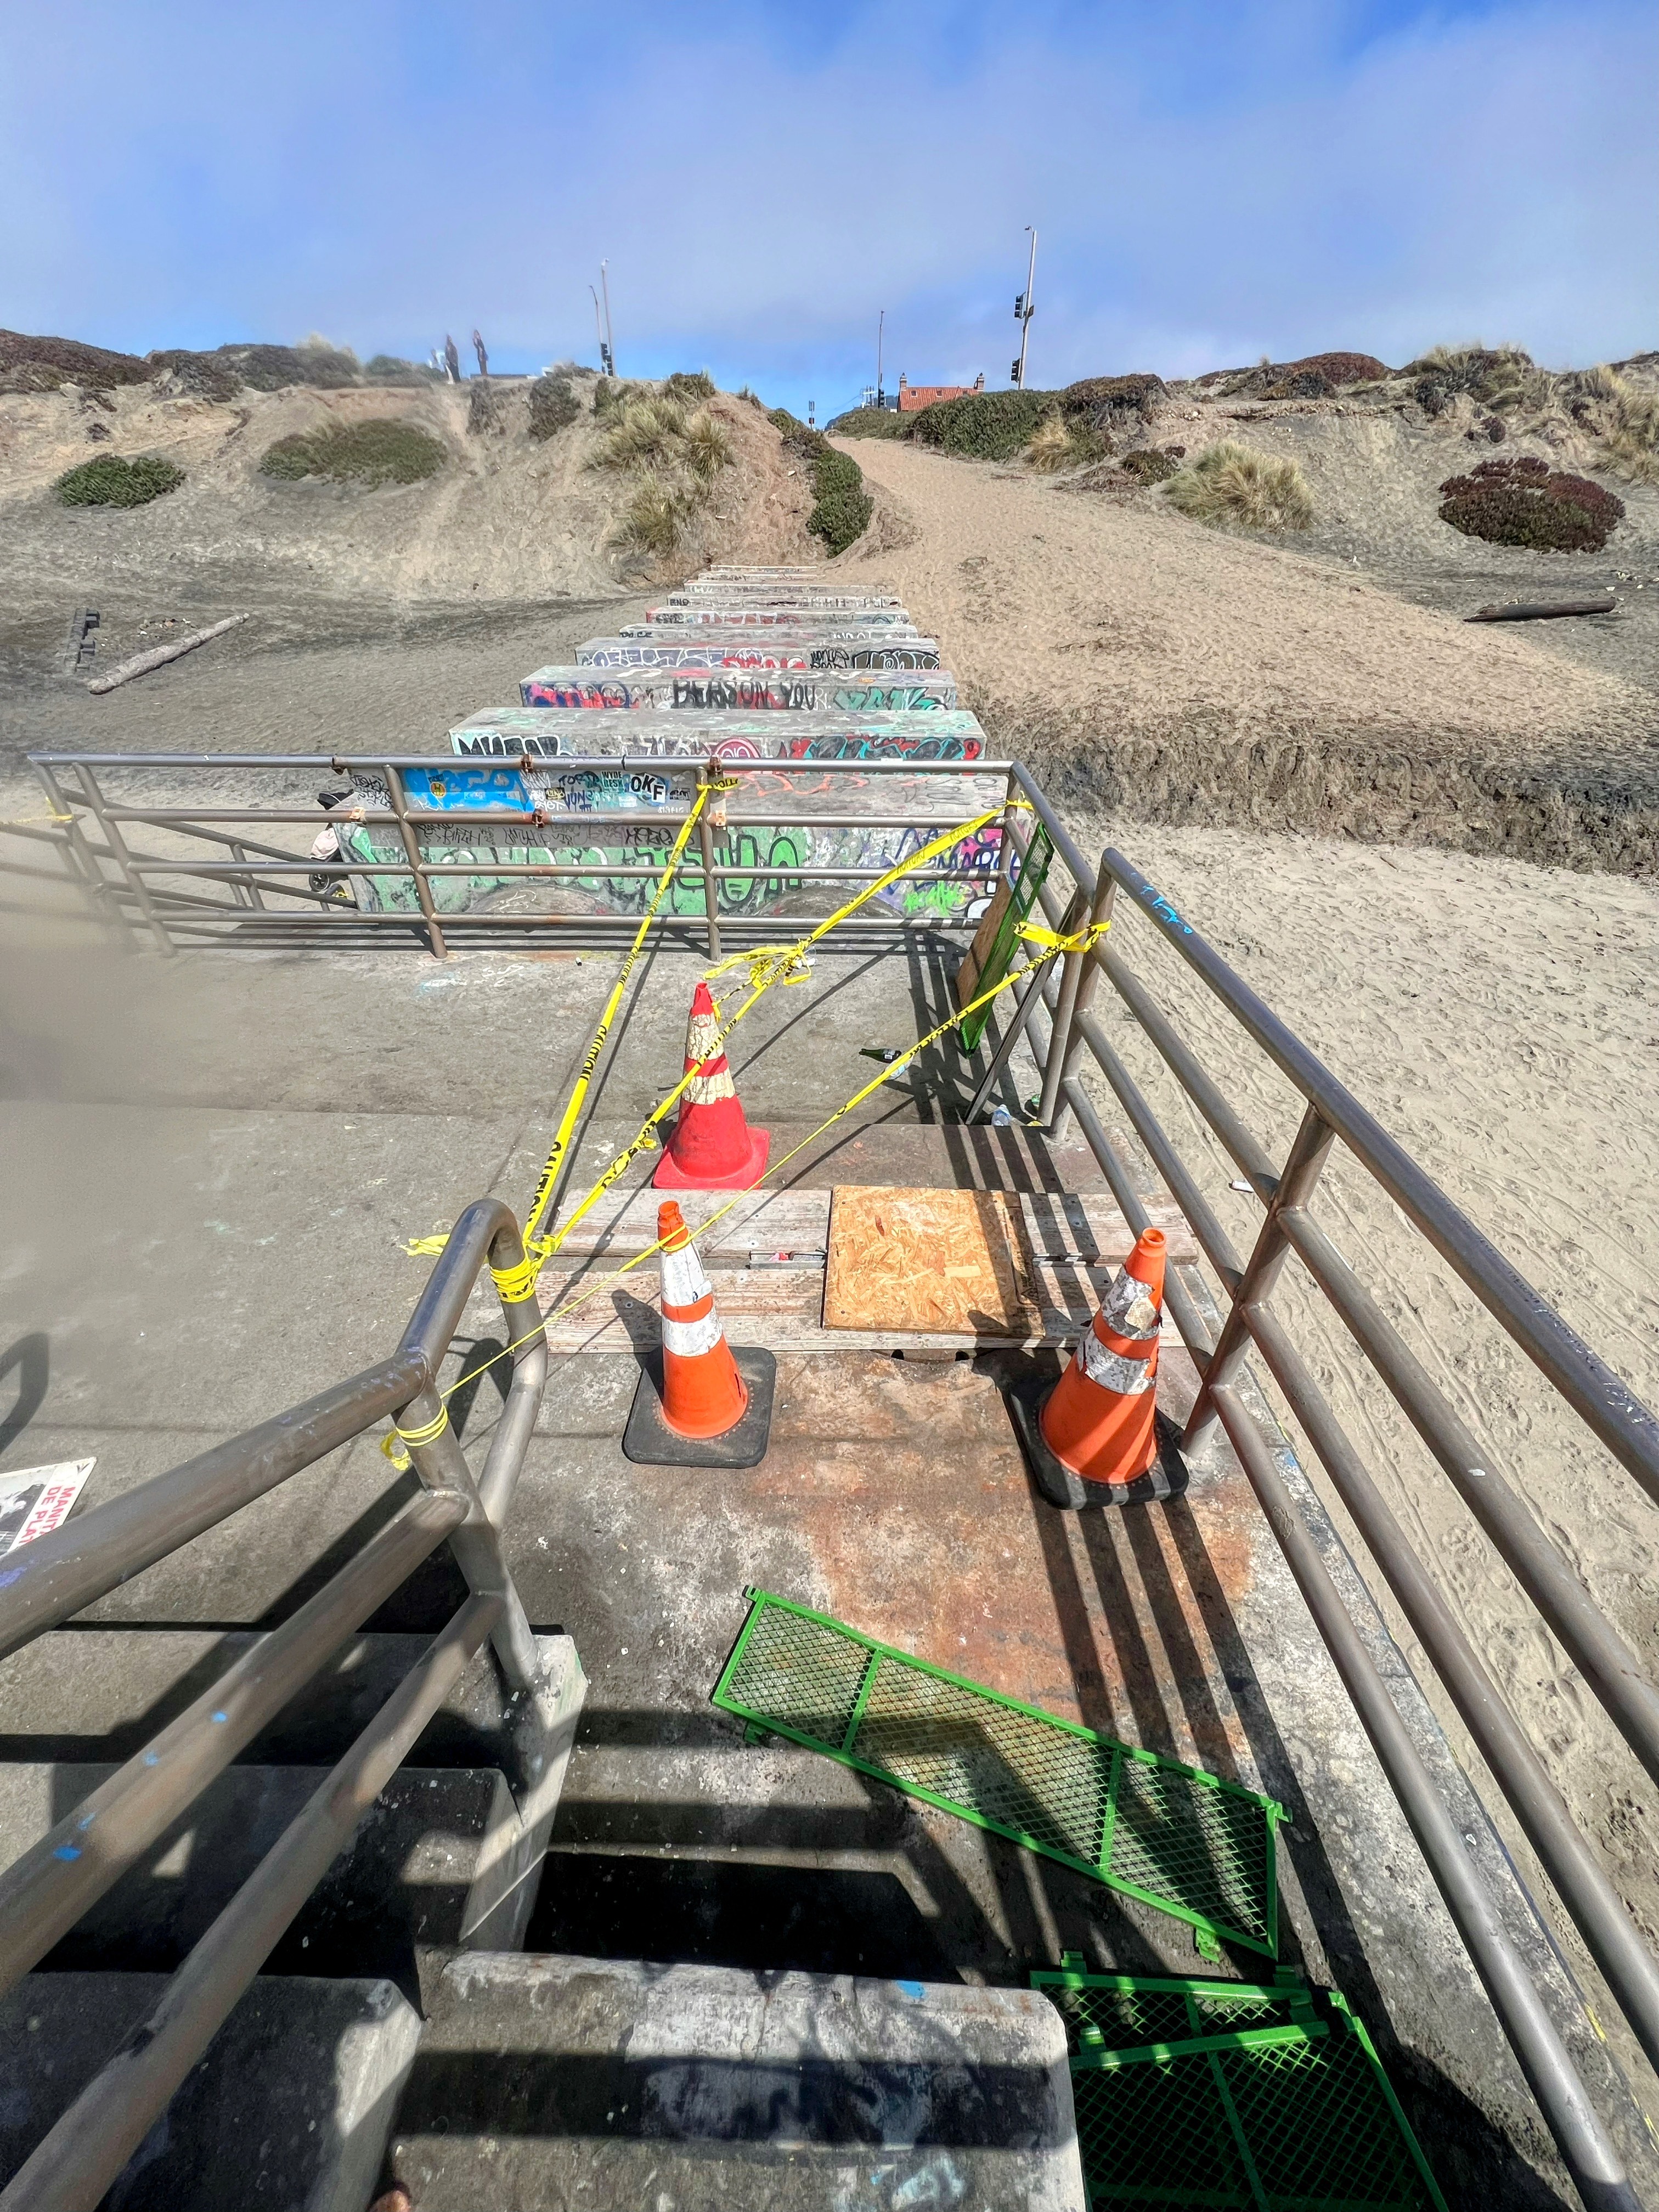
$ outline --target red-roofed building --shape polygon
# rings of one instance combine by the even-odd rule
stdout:
[[[918,411],[933,404],[984,392],[985,378],[981,371],[972,386],[921,386],[909,384],[902,374],[900,378],[897,404],[900,412]]]

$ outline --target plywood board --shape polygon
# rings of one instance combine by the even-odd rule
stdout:
[[[1018,1207],[1001,1191],[842,1186],[833,1193],[823,1315],[826,1328],[1021,1338],[1041,1328],[1040,1310]]]

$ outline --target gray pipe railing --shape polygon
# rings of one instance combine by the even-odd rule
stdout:
[[[1232,1443],[1581,2195],[1589,2207],[1633,2207],[1637,2201],[1610,2140],[1345,1607],[1236,1380],[1248,1348],[1260,1352],[1648,2057],[1659,2066],[1659,1966],[1518,1723],[1269,1305],[1283,1262],[1294,1249],[1448,1472],[1544,1616],[1571,1650],[1639,1757],[1651,1758],[1658,1705],[1652,1684],[1518,1498],[1476,1452],[1454,1413],[1314,1220],[1309,1206],[1334,1144],[1340,1139],[1393,1196],[1411,1190],[1409,1218],[1462,1272],[1484,1273],[1483,1301],[1550,1376],[1571,1368],[1577,1387],[1561,1393],[1598,1432],[1615,1431],[1626,1464],[1643,1462],[1654,1418],[1623,1386],[1607,1388],[1608,1370],[1124,857],[1109,848],[1098,874],[1094,913],[1109,912],[1111,889],[1122,887],[1304,1094],[1304,1119],[1282,1167],[1270,1158],[1110,939],[1088,958],[1152,1042],[1267,1210],[1252,1255],[1242,1256],[1089,1005],[1087,991],[1045,969],[1027,988],[1018,1026],[1025,1030],[1040,1006],[1050,1022],[1046,1042],[1032,1030],[1048,1121],[1073,1110],[1133,1233],[1148,1224],[1146,1212],[1073,1066],[1086,1047],[1185,1216],[1230,1304],[1217,1336],[1175,1271],[1166,1283],[1166,1304],[1201,1378],[1183,1445],[1194,1449],[1217,1419]],[[1041,903],[1054,927],[1073,915],[1045,885]],[[1012,1045],[1006,1038],[975,1103],[983,1105]]]
[[[70,884],[98,917],[125,934],[143,930],[166,954],[185,944],[339,941],[346,927],[414,933],[441,958],[457,931],[476,938],[543,929],[568,939],[596,929],[595,917],[555,912],[441,911],[436,891],[447,878],[646,884],[660,875],[663,861],[443,859],[421,840],[429,828],[465,826],[484,838],[535,822],[538,837],[586,842],[606,828],[631,836],[647,823],[670,838],[686,821],[686,801],[650,807],[444,809],[412,803],[404,781],[409,770],[467,766],[467,757],[428,755],[39,754],[28,757],[55,811],[70,817],[57,847],[64,876],[0,859],[0,874]],[[380,803],[352,809],[350,818],[388,831],[394,858],[317,860],[248,836],[232,836],[210,824],[317,824],[316,812],[289,805],[125,804],[111,798],[99,774],[173,769],[234,774],[246,770],[373,775],[384,787]],[[744,930],[744,916],[719,912],[720,886],[777,876],[780,883],[854,886],[882,877],[885,866],[806,863],[778,870],[715,854],[719,836],[770,828],[903,830],[924,837],[948,826],[906,800],[906,811],[850,813],[822,806],[822,790],[793,812],[772,803],[745,807],[739,793],[720,830],[704,830],[678,863],[678,883],[697,897],[704,937],[715,958],[723,928]],[[834,787],[836,778],[902,778],[937,785],[995,776],[1012,792],[1018,765],[1000,760],[719,758],[701,749],[683,754],[511,755],[486,763],[557,774],[645,772],[691,787],[717,770],[722,781],[761,775]],[[332,887],[361,880],[411,884],[416,912],[341,902]],[[125,834],[134,824],[222,848],[214,859],[134,849]],[[988,871],[939,865],[911,873],[915,884],[986,885]],[[1064,842],[1068,865],[1087,867],[1039,793],[1030,802]],[[957,919],[929,915],[928,928],[962,927]],[[663,929],[684,931],[687,916],[665,916]],[[74,772],[67,797],[57,771]],[[88,837],[78,809],[98,833]]]
[[[525,1255],[517,1220],[499,1200],[470,1206],[450,1232],[395,1353],[354,1378],[67,1523],[17,1555],[0,1597],[0,1651],[15,1650],[388,1416],[427,1438],[407,1447],[422,1490],[283,1624],[273,1630],[0,1875],[0,1993],[23,1977],[320,1671],[439,1544],[447,1540],[470,1589],[468,1600],[185,1960],[152,2013],[58,2121],[0,2195],[0,2212],[88,2212],[98,2203],[463,1671],[488,1638],[514,1690],[532,1687],[540,1666],[533,1638],[503,1558],[500,1537],[546,1383],[547,1346],[534,1291],[517,1296]],[[477,1484],[438,1395],[437,1376],[486,1260],[497,1277],[513,1370],[505,1406]]]

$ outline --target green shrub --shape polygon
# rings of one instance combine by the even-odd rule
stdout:
[[[686,430],[686,416],[677,401],[668,398],[643,397],[632,399],[618,411],[614,407],[607,412],[611,426],[592,457],[592,466],[627,469],[665,464],[676,457]]]
[[[1312,498],[1296,461],[1263,455],[1224,440],[1209,447],[1180,467],[1166,483],[1165,495],[1179,512],[1209,526],[1269,530],[1306,529],[1313,519]]]
[[[613,543],[623,549],[664,557],[674,551],[687,510],[684,499],[653,472],[647,471],[635,488],[613,532]]]
[[[1127,428],[1131,415],[1149,419],[1155,405],[1167,396],[1167,388],[1161,379],[1152,373],[1136,373],[1115,377],[1085,379],[1066,388],[1060,397],[1060,411],[1069,419],[1082,420],[1099,432]]]
[[[1043,418],[1025,449],[1025,460],[1040,473],[1051,474],[1090,465],[1109,457],[1114,448],[1109,437],[1081,419],[1068,420],[1057,411]]]
[[[807,530],[824,541],[831,557],[847,548],[866,530],[873,510],[873,501],[864,488],[862,475],[855,461],[827,444],[814,462],[815,504],[807,520]]]
[[[1123,455],[1120,466],[1143,485],[1152,485],[1170,480],[1178,473],[1181,454],[1165,450],[1145,447]]]
[[[596,381],[592,411],[598,419],[624,412],[629,404],[653,397],[644,385],[599,376]]]
[[[1013,459],[1026,448],[1042,420],[1055,406],[1059,395],[1050,392],[1012,391],[972,394],[930,405],[908,418],[908,428],[900,434],[950,453],[998,461]]]
[[[569,380],[556,375],[544,375],[535,380],[530,386],[528,428],[531,438],[543,442],[577,420],[583,411],[582,404]]]
[[[362,375],[368,382],[390,386],[414,386],[441,380],[432,366],[381,353],[372,356],[363,368]]]
[[[1545,406],[1553,395],[1553,379],[1536,367],[1524,349],[1512,346],[1492,349],[1473,345],[1458,348],[1437,347],[1408,365],[1402,374],[1415,380],[1413,396],[1431,419],[1444,412],[1457,396],[1466,393],[1491,413],[1505,414],[1519,408]]]
[[[712,400],[716,395],[716,387],[707,370],[693,373],[676,372],[665,380],[665,392],[680,401],[688,404]]]
[[[1441,485],[1440,518],[1463,533],[1489,542],[1553,551],[1599,551],[1626,513],[1623,502],[1603,488],[1577,475],[1553,471],[1543,459],[1527,457],[1484,462],[1468,475],[1454,476]]]
[[[56,390],[67,381],[97,392],[148,380],[152,373],[149,363],[137,357],[52,336],[34,337],[8,330],[0,330],[0,391],[21,392]]]
[[[854,542],[867,526],[874,503],[864,489],[863,476],[855,461],[833,447],[824,434],[805,424],[784,409],[770,410],[769,417],[781,432],[784,448],[811,465],[815,503],[807,518],[807,530],[824,541],[832,557]]]
[[[443,465],[447,451],[441,442],[414,425],[395,418],[374,418],[360,423],[334,425],[279,440],[268,449],[259,465],[262,475],[289,481],[314,476],[338,482],[355,481],[371,488],[389,483],[407,484],[431,477]]]
[[[240,372],[243,382],[259,391],[271,392],[295,385],[323,389],[348,388],[360,381],[359,365],[351,352],[326,345],[309,343],[299,348],[264,344],[228,344],[216,349],[218,356]]]
[[[234,399],[243,386],[242,372],[220,354],[179,349],[152,351],[147,358],[154,374],[172,376],[182,391],[217,403],[228,403]]]
[[[139,507],[172,491],[185,481],[185,471],[159,456],[140,456],[131,459],[107,453],[68,471],[57,480],[54,489],[59,501],[67,506],[103,506],[126,508]]]
[[[861,437],[896,439],[904,434],[910,417],[891,409],[858,408],[845,411],[825,425],[826,431],[831,434],[856,438]]]
[[[725,430],[706,410],[700,410],[686,426],[681,446],[681,457],[689,472],[703,487],[710,486],[720,471],[732,463],[731,442]]]
[[[469,398],[467,430],[470,434],[497,434],[505,428],[505,416],[501,396],[492,382],[485,377],[475,377],[468,386]]]

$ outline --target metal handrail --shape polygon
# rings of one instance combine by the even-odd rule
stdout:
[[[1040,1000],[1052,1021],[1046,1048],[1032,1045],[1044,1074],[1045,1121],[1073,1111],[1133,1231],[1147,1226],[1147,1214],[1073,1066],[1080,1048],[1091,1054],[1184,1215],[1229,1304],[1218,1335],[1173,1271],[1165,1301],[1201,1379],[1182,1446],[1194,1450],[1218,1419],[1232,1443],[1586,2204],[1635,2206],[1629,2182],[1565,2046],[1470,1862],[1465,1844],[1343,1602],[1237,1379],[1247,1349],[1259,1350],[1649,2057],[1659,2067],[1659,1965],[1421,1557],[1415,1551],[1269,1304],[1284,1261],[1294,1249],[1594,1687],[1634,1751],[1650,1766],[1659,1749],[1659,1692],[1610,1624],[1315,1221],[1307,1204],[1339,1139],[1467,1281],[1578,1413],[1648,1487],[1656,1473],[1654,1417],[1134,866],[1109,847],[1096,883],[1097,919],[1121,888],[1303,1093],[1307,1110],[1284,1164],[1273,1163],[1111,939],[1089,956],[1082,984],[1042,971],[1027,990],[1024,1020]],[[1107,980],[1267,1209],[1253,1252],[1242,1256],[1089,1006],[1087,982]],[[1042,907],[1057,928],[1065,919],[1059,898],[1044,886]]]
[[[288,1620],[272,1631],[0,1876],[0,1994],[27,1973],[339,1651],[385,1600],[447,1539],[469,1587],[469,1597],[179,1967],[151,2014],[61,2118],[0,2195],[0,2212],[66,2212],[99,2202],[477,1651],[491,1639],[511,1689],[533,1690],[541,1662],[499,1540],[544,1390],[549,1354],[534,1291],[511,1297],[501,1283],[522,1279],[525,1251],[517,1220],[500,1200],[473,1204],[457,1220],[394,1353],[354,1378],[66,1523],[18,1555],[0,1592],[0,1653],[16,1649],[388,1416],[401,1416],[422,1492]],[[437,1377],[485,1260],[496,1275],[513,1367],[504,1408],[476,1483],[438,1395]]]
[[[715,835],[796,826],[933,833],[947,825],[927,811],[954,811],[942,799],[854,815],[834,810],[836,779],[896,778],[955,785],[981,777],[1001,780],[1012,795],[1017,763],[989,759],[720,757],[703,748],[682,753],[505,755],[488,764],[566,773],[647,772],[677,786],[669,805],[546,810],[504,806],[458,810],[413,804],[404,782],[407,771],[478,763],[434,752],[319,755],[32,753],[28,758],[56,810],[68,817],[60,854],[65,873],[103,921],[148,934],[165,954],[185,942],[339,939],[348,924],[416,933],[441,958],[452,928],[473,937],[545,928],[568,938],[594,918],[556,912],[440,911],[436,890],[447,878],[647,884],[663,866],[617,860],[445,859],[426,835],[433,828],[473,830],[487,843],[502,829],[585,843],[607,829],[632,836],[647,824],[669,838],[687,819],[678,787],[764,777],[814,786],[798,814],[782,812],[780,803],[732,806],[714,832],[701,821],[696,845],[678,860],[678,883],[701,901],[710,957],[718,957],[722,921],[743,927],[742,917],[720,915],[720,885],[769,876],[763,864],[715,856]],[[391,832],[402,857],[320,860],[209,828],[210,823],[316,823],[316,814],[289,805],[254,808],[215,804],[199,809],[113,802],[97,772],[171,769],[369,773],[384,786],[376,805],[351,809],[351,818]],[[331,889],[360,879],[410,883],[418,913],[341,902]],[[233,848],[234,860],[136,851],[125,832],[135,824]],[[887,866],[810,862],[780,871],[787,884],[856,884],[879,879]],[[988,871],[945,865],[915,872],[916,884],[983,884]],[[26,867],[0,862],[0,872],[27,874]],[[933,915],[931,927],[961,925]]]

